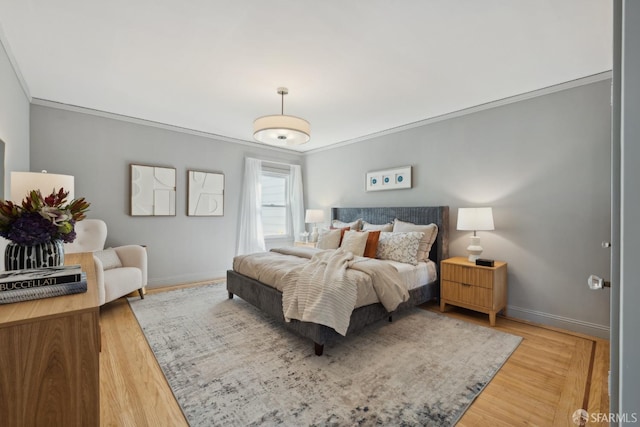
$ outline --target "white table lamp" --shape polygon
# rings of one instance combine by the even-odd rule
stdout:
[[[40,190],[43,197],[48,196],[55,189],[56,192],[63,188],[68,194],[67,199],[68,203],[74,199],[74,176],[48,173],[44,170],[41,172],[11,172],[11,200],[15,203],[19,204],[34,190]]]
[[[324,220],[324,214],[323,210],[315,209],[307,209],[305,216],[305,223],[313,223],[314,225],[312,231],[310,235],[310,242],[317,242],[319,233],[318,234],[318,230],[317,223],[322,223]]]
[[[457,230],[470,231],[474,232],[473,236],[471,236],[471,242],[467,249],[469,256],[469,261],[474,263],[480,256],[483,250],[483,249],[480,245],[480,237],[476,236],[476,231],[486,231],[495,229],[491,207],[483,207],[479,208],[458,208]]]

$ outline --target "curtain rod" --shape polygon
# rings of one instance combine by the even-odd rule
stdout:
[[[302,166],[298,164],[287,163],[275,161],[253,158],[254,160],[258,160],[262,162],[270,163],[274,164],[290,166]]]

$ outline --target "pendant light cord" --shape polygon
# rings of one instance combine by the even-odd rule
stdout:
[[[288,89],[285,87],[279,87],[277,91],[277,93],[281,95],[281,115],[284,115],[284,97],[287,93],[288,95]]]

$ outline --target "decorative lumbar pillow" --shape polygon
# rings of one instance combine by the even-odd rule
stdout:
[[[378,243],[376,257],[385,260],[391,260],[414,265],[418,265],[418,250],[421,240],[424,236],[424,232],[381,232]]]
[[[382,224],[372,224],[365,221],[363,221],[362,224],[362,230],[364,231],[375,230],[379,230],[385,232],[389,232],[393,231],[393,225],[392,223]]]
[[[426,225],[419,225],[395,219],[393,225],[393,232],[423,232],[424,236],[421,242],[418,251],[418,262],[428,262],[430,250],[437,237],[438,229],[437,225],[433,223]]]
[[[363,256],[371,258],[376,258],[377,253],[377,249],[379,238],[381,231],[379,230],[372,230],[368,232],[368,236]]]
[[[337,249],[340,245],[342,230],[338,229],[331,229],[329,230],[325,230],[320,233],[316,247],[320,249]]]
[[[356,230],[357,231],[361,229],[362,222],[361,218],[356,220],[348,223],[337,220],[333,220],[331,224],[332,228],[343,228],[348,227],[352,230]]]
[[[107,270],[122,267],[122,264],[114,248],[108,248],[103,250],[94,252],[94,256],[95,256],[102,262],[103,266],[103,270]]]
[[[363,256],[366,246],[369,232],[361,232],[350,230],[345,233],[342,242],[340,246],[344,251],[348,251],[352,252],[356,256]]]

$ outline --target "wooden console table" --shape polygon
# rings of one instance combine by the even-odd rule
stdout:
[[[17,303],[0,305],[0,423],[4,426],[99,426],[99,363],[100,341],[99,308],[94,261],[91,253],[65,254],[65,264],[81,264],[83,271],[87,272],[88,289],[86,293],[61,296]]]

